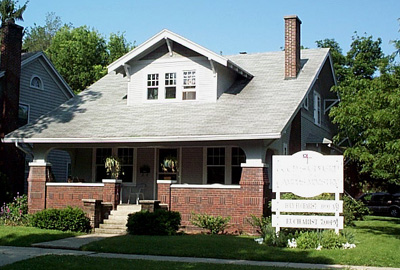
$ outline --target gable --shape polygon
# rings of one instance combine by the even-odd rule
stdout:
[[[185,47],[178,43],[174,43],[172,50],[173,51],[172,56],[170,53],[168,47],[166,43],[165,43],[160,46],[146,55],[139,59],[139,61],[144,60],[154,60],[158,59],[175,58],[180,58],[184,57],[188,58],[193,57],[198,57],[202,56],[202,55],[196,52]]]

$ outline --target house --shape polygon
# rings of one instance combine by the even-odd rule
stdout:
[[[65,102],[74,96],[73,92],[68,85],[43,52],[21,53],[22,36],[14,33],[23,31],[21,27],[12,23],[6,23],[2,30],[7,29],[10,38],[3,40],[2,49],[2,59],[0,77],[2,98],[5,90],[10,89],[10,93],[16,93],[13,96],[9,94],[15,104],[14,110],[17,114],[14,119],[14,126],[8,130],[8,132],[24,125],[35,121],[42,115],[52,110]],[[55,150],[49,154],[48,159],[53,165],[52,167],[53,177],[62,181],[66,181],[69,159],[69,155],[61,151]],[[28,163],[32,161],[31,147],[27,144],[21,145],[15,144],[21,150],[16,150],[25,157],[26,168],[25,177],[19,175],[17,191],[23,192],[29,170]],[[14,69],[13,71],[16,76],[7,76],[6,72],[11,73],[10,69]],[[9,122],[12,117],[6,116],[4,121]],[[24,172],[20,166],[15,166],[17,170]],[[19,91],[17,92],[17,86],[19,86]]]
[[[7,135],[4,141],[10,143],[33,143],[35,159],[30,165],[29,188],[30,212],[52,207],[79,206],[90,212],[93,219],[97,220],[102,203],[109,203],[114,207],[129,200],[129,187],[146,185],[143,191],[144,199],[159,201],[171,210],[179,211],[182,215],[182,225],[189,226],[192,212],[216,215],[231,216],[231,230],[251,232],[252,228],[247,221],[251,214],[261,216],[266,212],[270,191],[272,154],[290,154],[306,148],[329,154],[335,150],[330,147],[334,129],[327,114],[330,105],[338,98],[329,89],[336,84],[329,49],[310,49],[300,50],[300,19],[296,16],[286,16],[285,21],[285,51],[221,56],[185,38],[167,30],[162,31],[116,61],[108,67],[109,73],[85,91],[36,121]],[[71,160],[71,173],[85,183],[49,183],[45,173],[50,165],[47,154],[50,149],[59,149],[69,152]],[[104,159],[110,155],[118,156],[121,161],[123,171],[122,180],[108,180],[105,172]]]

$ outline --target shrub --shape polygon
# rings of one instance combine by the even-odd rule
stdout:
[[[214,216],[206,214],[198,214],[192,213],[192,216],[191,223],[197,227],[209,230],[209,233],[213,234],[224,233],[225,229],[227,228],[229,224],[228,224],[231,218],[229,216],[224,218],[220,216]]]
[[[354,244],[354,235],[350,232],[343,230],[340,234],[336,234],[334,230],[324,230],[322,231],[305,231],[299,232],[295,240],[297,248],[304,249],[337,249],[341,248],[346,244]]]
[[[50,229],[63,231],[86,232],[90,231],[90,220],[81,209],[77,208],[68,207],[63,209],[45,209],[36,213],[31,216],[30,221],[31,226],[37,227],[43,229]]]
[[[349,196],[345,195],[344,194],[343,201],[344,208],[343,210],[344,222],[346,226],[352,226],[354,225],[354,221],[359,220],[363,220],[365,215],[369,215],[370,214],[370,210],[365,206],[363,202],[359,201],[356,200]]]
[[[27,196],[25,195],[19,196],[17,193],[17,197],[14,197],[13,201],[7,204],[5,202],[1,208],[0,206],[0,224],[9,225],[25,225],[27,222],[27,217],[28,207]]]
[[[178,230],[180,226],[181,220],[181,216],[179,212],[162,210],[157,210],[153,212],[144,211],[135,213],[129,215],[127,225],[127,229],[130,234],[139,235],[174,235]]]

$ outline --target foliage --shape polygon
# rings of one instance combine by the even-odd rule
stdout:
[[[160,210],[156,210],[153,212],[143,211],[128,215],[127,229],[130,234],[137,235],[172,235],[176,234],[180,226],[181,220],[181,216],[179,212],[171,211]]]
[[[0,203],[3,202],[7,202],[5,203],[12,201],[13,198],[11,190],[11,185],[10,185],[8,176],[0,171]]]
[[[190,222],[197,227],[209,230],[209,233],[213,234],[224,233],[224,230],[229,226],[229,222],[231,218],[231,217],[214,216],[206,214],[198,214],[192,213],[192,218]]]
[[[116,157],[110,156],[112,157],[107,157],[105,161],[105,167],[108,175],[110,175],[112,179],[118,179],[119,175],[121,172],[121,167],[119,159]]]
[[[295,243],[299,249],[338,249],[342,248],[346,244],[354,244],[354,234],[348,232],[336,234],[333,230],[324,230],[320,231],[311,230],[309,231],[303,231],[299,233],[295,239]]]
[[[7,225],[12,225],[14,226],[19,225],[23,225],[27,223],[28,205],[27,196],[25,195],[19,196],[18,192],[17,195],[12,202],[8,203],[9,204],[4,203],[2,207],[0,207],[0,224]]]
[[[362,201],[358,201],[349,196],[345,195],[343,198],[343,210],[344,222],[345,226],[353,226],[355,221],[359,220],[363,220],[365,216],[370,214],[370,210],[366,207]]]
[[[44,229],[48,229],[64,231],[85,232],[89,232],[91,228],[89,219],[81,209],[77,208],[68,207],[63,209],[45,209],[36,213],[31,216],[30,223],[33,227]]]
[[[18,0],[1,0],[0,3],[0,12],[1,22],[3,25],[6,21],[10,20],[12,21],[16,20],[20,20],[23,21],[23,17],[22,16],[26,8],[29,1],[25,2],[25,3],[22,7],[20,6],[16,7],[17,3],[18,5]]]
[[[45,24],[44,26],[37,25],[36,22],[33,27],[27,28],[25,34],[24,33],[23,49],[29,52],[46,51],[50,46],[52,39],[61,28],[62,26],[62,22],[60,17],[56,16],[54,12],[46,13]]]
[[[400,128],[400,67],[393,61],[394,57],[385,56],[381,48],[381,39],[374,40],[372,36],[359,36],[355,34],[351,47],[346,55],[342,55],[340,47],[334,40],[326,40],[317,42],[318,46],[332,48],[335,71],[338,76],[338,85],[332,89],[341,98],[338,106],[331,109],[330,115],[333,119],[333,123],[338,126],[338,133],[335,137],[335,143],[347,141],[348,143],[344,155],[360,168],[360,174],[370,176],[374,179],[379,179],[383,182],[400,185]],[[400,44],[395,41],[394,46]]]
[[[77,91],[81,91],[106,74],[107,55],[106,48],[106,41],[97,31],[86,26],[75,28],[65,25],[55,34],[47,51],[46,52],[55,66],[56,68],[68,83],[73,90]]]
[[[252,215],[251,214],[251,218],[247,220],[252,226],[256,228],[257,232],[259,232],[261,237],[263,238],[263,243],[269,246],[284,247],[287,245],[287,242],[290,237],[292,237],[292,234],[287,231],[281,231],[277,233],[276,234],[276,230],[273,226],[272,228],[271,219],[268,217],[259,217]]]
[[[112,63],[113,62],[134,48],[134,45],[126,40],[124,33],[120,33],[119,32],[115,33],[111,33],[109,37],[109,40],[107,44],[108,56],[108,64]]]

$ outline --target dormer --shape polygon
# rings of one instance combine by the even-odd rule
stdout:
[[[221,95],[239,78],[253,78],[251,74],[228,59],[205,48],[168,30],[162,30],[162,31],[117,60],[108,67],[108,72],[114,72],[119,73],[126,77],[129,81],[128,85],[127,96],[128,104],[167,102],[216,102]]]

